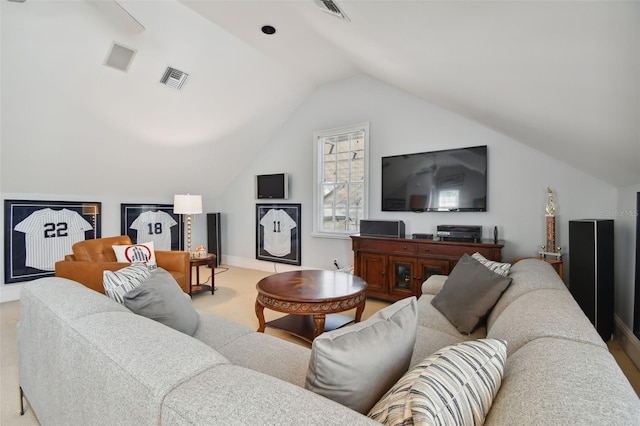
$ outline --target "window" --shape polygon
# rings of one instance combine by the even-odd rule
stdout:
[[[359,232],[360,220],[367,218],[368,212],[367,190],[368,167],[368,155],[367,151],[369,127],[368,122],[363,124],[315,132],[314,137],[314,180],[314,224],[313,228],[315,236],[342,237]]]

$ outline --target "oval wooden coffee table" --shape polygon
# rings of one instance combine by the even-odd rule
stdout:
[[[258,332],[264,332],[266,326],[282,329],[309,342],[322,333],[345,325],[353,321],[359,322],[365,307],[367,283],[360,277],[337,271],[311,270],[302,270],[274,274],[264,278],[257,283],[256,288],[258,292],[255,305],[255,309],[259,324]],[[284,317],[265,323],[264,312],[265,307],[269,309],[290,314]],[[350,316],[336,314],[356,307],[355,318]]]

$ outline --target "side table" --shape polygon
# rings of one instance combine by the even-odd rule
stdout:
[[[206,291],[210,289],[213,296],[215,289],[215,284],[214,280],[215,274],[215,266],[216,254],[208,253],[206,257],[190,257],[190,266],[191,266],[189,282],[190,282],[190,295]],[[199,272],[199,267],[207,265],[212,269],[211,276],[211,285],[200,283]],[[193,278],[192,274],[194,266],[196,269],[196,284],[193,283]]]

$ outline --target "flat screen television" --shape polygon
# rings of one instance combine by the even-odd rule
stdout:
[[[255,179],[256,199],[288,199],[288,173],[277,173],[279,174],[256,175]]]
[[[382,211],[447,212],[483,212],[487,210],[487,146],[477,146],[464,148],[382,157]]]

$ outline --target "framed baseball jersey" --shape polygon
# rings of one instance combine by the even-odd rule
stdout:
[[[56,262],[64,259],[65,255],[72,253],[72,245],[77,242],[100,237],[100,216],[101,203],[97,202],[36,201],[20,200],[5,200],[5,282],[9,283],[27,281],[48,276],[53,276]]]
[[[149,242],[153,242],[155,250],[184,250],[183,236],[182,215],[173,213],[173,204],[121,204],[121,229],[122,235],[128,235],[134,244],[140,244]]]
[[[274,262],[297,265],[301,265],[301,247],[300,230],[301,204],[256,204],[256,259]]]

